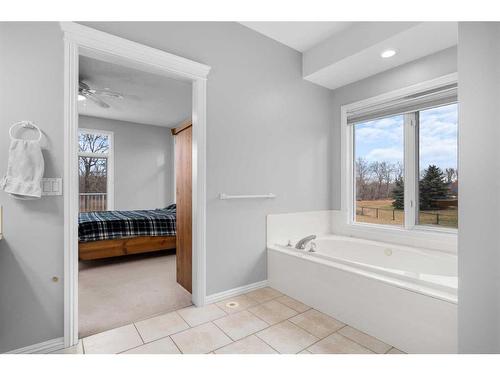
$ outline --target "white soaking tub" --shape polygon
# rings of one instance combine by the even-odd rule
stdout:
[[[453,254],[337,235],[323,235],[313,241],[316,245],[315,252],[300,250],[280,244],[268,245],[268,278],[271,286],[317,309],[333,316],[404,351],[411,353],[456,353],[457,319],[457,257]]]

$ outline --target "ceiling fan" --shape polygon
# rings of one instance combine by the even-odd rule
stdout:
[[[100,96],[110,97],[118,99],[123,99],[123,95],[121,93],[110,90],[106,88],[104,89],[96,89],[92,88],[87,84],[80,80],[79,82],[78,99],[80,101],[87,99],[91,100],[96,104],[103,108],[110,108],[110,105],[100,98]]]

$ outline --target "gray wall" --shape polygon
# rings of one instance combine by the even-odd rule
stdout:
[[[459,23],[459,51],[458,56],[459,78],[459,168],[460,172],[459,189],[460,193],[459,222],[458,272],[459,276],[458,335],[460,353],[500,353],[500,239],[499,234],[500,212],[500,151],[499,147],[500,129],[498,110],[500,99],[500,23],[496,23]]]
[[[332,209],[341,209],[341,183],[340,179],[341,169],[341,106],[385,93],[455,72],[457,72],[457,48],[453,47],[390,70],[359,81],[340,88],[333,91],[333,124],[332,147],[333,153],[332,176],[333,195],[332,198]]]
[[[207,169],[207,292],[211,294],[266,279],[265,216],[270,213],[328,209],[331,205],[332,175],[330,166],[332,109],[331,91],[302,80],[301,71],[301,54],[236,23],[138,22],[91,23],[95,28],[210,65],[212,69],[208,82]],[[63,284],[49,281],[54,274],[62,276],[63,248],[63,224],[62,197],[46,198],[38,202],[15,202],[2,193],[0,199],[5,208],[5,225],[6,239],[0,242],[0,352],[63,336]],[[47,156],[47,176],[62,175],[63,155],[63,43],[57,24],[13,24],[0,24],[1,131],[5,134],[8,124],[16,120],[28,118],[37,121],[45,130],[50,141]],[[271,201],[221,201],[217,199],[218,192],[239,193],[276,193],[278,198]],[[8,142],[3,135],[0,139],[0,154],[5,164]]]
[[[204,22],[197,23],[174,22],[165,23],[117,22],[111,23],[87,23],[91,27],[201,62],[212,67],[208,80],[207,159],[207,293],[211,294],[266,279],[267,275],[265,244],[265,216],[270,213],[325,209],[330,206],[331,186],[331,171],[327,156],[330,151],[330,131],[332,118],[331,91],[302,80],[301,71],[301,54],[236,23]],[[221,192],[237,194],[274,193],[279,197],[275,200],[219,201],[216,196]]]
[[[63,197],[45,197],[36,201],[21,201],[12,199],[5,193],[0,191],[0,203],[4,210],[4,239],[0,241],[0,352],[6,351],[62,336],[63,327]],[[8,129],[12,123],[21,120],[31,120],[37,123],[44,132],[45,177],[61,177],[63,172],[63,45],[59,27],[54,23],[0,23],[0,175],[6,172],[9,142]],[[50,280],[54,276],[58,276],[60,281],[55,283]]]
[[[169,128],[79,115],[79,127],[93,129],[106,130],[114,132],[114,192],[115,210],[155,209],[165,207],[174,201],[174,150],[173,137]]]

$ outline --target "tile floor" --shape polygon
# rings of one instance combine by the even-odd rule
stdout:
[[[275,353],[330,354],[338,353],[349,354],[373,354],[377,353],[398,354],[404,353],[375,338],[353,328],[273,289],[267,287],[199,308],[192,306],[97,334],[82,339],[77,346],[56,352],[60,354],[66,353],[77,354],[119,353],[130,354],[184,354],[204,353],[227,354],[271,354]]]

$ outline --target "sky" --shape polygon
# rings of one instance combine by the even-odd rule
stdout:
[[[457,168],[457,144],[458,120],[457,103],[445,106],[426,110],[420,112],[420,132],[419,136],[420,146],[420,169],[422,170],[433,164],[439,166],[443,171],[447,168]],[[403,114],[390,117],[361,123],[355,125],[355,158],[363,158],[370,162],[375,161],[387,161],[393,163],[399,162],[403,163],[404,152],[403,147],[404,142],[403,135]]]

